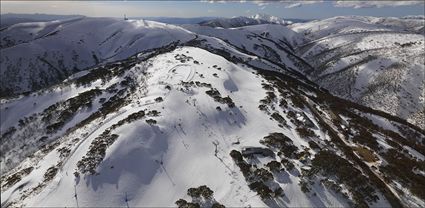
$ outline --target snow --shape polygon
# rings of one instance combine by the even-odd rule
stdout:
[[[294,59],[290,53],[292,50],[289,46],[297,42],[301,42],[302,38],[296,33],[282,25],[272,24],[265,24],[261,25],[255,25],[229,29],[219,28],[212,28],[207,26],[191,25],[185,25],[184,27],[188,30],[197,34],[205,36],[218,38],[229,42],[232,45],[240,50],[246,50],[262,58],[281,64],[287,65],[287,67],[295,70],[299,68],[294,65]]]
[[[309,77],[322,87],[327,89],[336,95],[375,109],[378,109],[407,120],[422,128],[424,124],[422,121],[424,116],[423,111],[424,107],[423,96],[425,87],[423,50],[425,43],[424,35],[418,32],[418,28],[424,27],[425,21],[420,19],[381,18],[357,16],[346,16],[344,17],[335,17],[327,19],[295,24],[287,26],[297,32],[305,35],[305,41],[295,43],[299,55],[312,65],[316,67],[313,71],[304,71]]]
[[[389,121],[385,118],[376,116],[377,115],[367,114],[363,114],[366,118],[370,119],[373,123],[384,129],[387,129],[395,132],[401,135],[397,127],[396,127]]]
[[[257,14],[249,17],[241,16],[234,17],[230,18],[218,18],[201,22],[200,21],[199,25],[212,27],[219,28],[236,28],[251,25],[271,24],[275,24],[286,25],[293,23],[290,21],[286,21],[281,18],[275,16],[271,16],[266,14]]]
[[[423,161],[425,160],[425,156],[420,153],[412,148],[411,148],[408,146],[403,146],[404,148],[408,150],[410,154],[411,154],[416,158]]]
[[[283,19],[279,17],[269,15],[265,14],[254,14],[256,15],[252,15],[251,18],[255,19],[269,21],[267,22],[278,24],[290,24],[290,21],[286,21]]]
[[[248,187],[243,176],[229,155],[230,150],[258,144],[259,139],[274,131],[283,132],[288,135],[295,135],[292,131],[281,129],[268,116],[258,109],[258,101],[265,93],[260,84],[262,79],[252,73],[252,69],[233,64],[223,58],[198,48],[182,47],[170,53],[163,54],[151,59],[152,67],[145,69],[148,74],[146,82],[147,94],[138,100],[141,104],[133,102],[116,113],[108,116],[103,122],[94,122],[89,128],[63,137],[64,145],[78,134],[86,134],[77,145],[73,145],[70,157],[64,161],[54,181],[48,184],[39,194],[31,196],[22,202],[27,206],[126,206],[126,202],[130,206],[174,206],[174,202],[180,198],[185,198],[185,189],[205,184],[212,189],[216,200],[227,206],[267,206]],[[120,136],[107,150],[104,160],[97,169],[100,175],[84,175],[76,180],[73,173],[77,168],[76,164],[86,153],[92,141],[111,125],[139,110],[158,110],[162,115],[152,118],[158,121],[158,125],[149,125],[143,119],[120,127],[112,132]],[[286,206],[313,206],[319,203],[303,194],[299,188],[297,174],[291,173],[281,180],[288,181],[283,187],[287,200],[280,202]],[[230,96],[237,106],[243,105],[243,107],[229,108],[222,104],[214,102],[205,92],[208,88],[198,87],[186,92],[179,90],[181,81],[197,81],[209,83],[220,92],[222,96]],[[26,188],[33,186],[41,180],[44,169],[38,169],[2,194],[2,202],[16,198],[18,193],[11,191],[25,183]],[[327,206],[342,206],[346,205],[339,197],[318,189],[327,200],[320,203]],[[56,151],[51,151],[37,166],[49,167],[57,163],[58,155]],[[178,54],[186,54],[201,64],[189,62],[182,64],[173,57]],[[159,95],[165,100],[160,103],[150,102]],[[296,146],[307,145],[306,142],[294,140]],[[215,147],[214,143],[218,144],[218,154],[214,155]],[[240,145],[231,144],[240,137]],[[222,70],[213,69],[212,65],[218,65]],[[165,89],[165,85],[171,85],[172,91]],[[223,111],[218,112],[215,107],[220,105]],[[77,200],[73,196],[77,192]],[[219,78],[213,77],[214,72]]]
[[[23,92],[31,90],[31,81],[37,83],[43,81],[41,74],[45,73],[49,76],[54,77],[57,72],[49,68],[51,66],[64,70],[64,73],[71,74],[75,69],[80,70],[93,66],[99,62],[109,62],[124,59],[139,52],[155,48],[159,48],[177,41],[185,42],[192,39],[196,36],[188,31],[180,27],[156,22],[141,20],[130,20],[126,21],[114,18],[93,18],[86,17],[69,20],[64,20],[41,23],[24,23],[18,24],[1,31],[1,36],[7,39],[10,39],[16,43],[10,47],[2,48],[1,64],[0,73],[8,75],[9,79],[1,81],[1,90],[12,88],[17,92]],[[20,82],[17,80],[30,80],[27,82]],[[41,58],[46,61],[41,61]]]

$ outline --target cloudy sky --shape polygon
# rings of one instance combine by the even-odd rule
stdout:
[[[12,13],[27,13],[64,14],[77,14],[89,16],[98,16],[121,17],[125,14],[130,17],[197,17],[214,16],[229,17],[262,13],[268,14],[285,18],[316,19],[342,15],[394,16],[419,15],[424,15],[424,1],[347,1],[305,1],[257,0],[240,0],[236,1],[218,0],[189,1],[185,0],[167,1],[133,1],[129,0],[125,1],[5,1],[1,0],[1,14]]]

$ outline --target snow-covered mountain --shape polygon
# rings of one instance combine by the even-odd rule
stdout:
[[[0,30],[6,27],[16,24],[20,23],[37,22],[43,22],[56,20],[65,19],[75,18],[82,17],[82,15],[59,15],[39,14],[23,14],[8,13],[4,14],[0,14]]]
[[[195,34],[177,26],[150,21],[140,20],[124,20],[109,18],[91,18],[84,17],[65,20],[35,23],[25,23],[17,24],[0,31],[2,37],[0,47],[2,51],[0,71],[3,75],[0,85],[0,96],[8,96],[28,92],[58,83],[70,75],[95,65],[123,59],[142,51],[161,47],[170,43],[185,42],[194,38]],[[295,33],[283,26],[266,24],[256,27],[242,28],[243,32],[236,32],[236,30],[226,30],[228,38],[240,42],[237,46],[244,47],[253,47],[252,51],[257,51],[267,56],[275,56],[276,60],[282,58],[273,50],[286,50],[291,47],[291,39],[298,40]],[[201,31],[206,30],[220,33],[218,29],[204,27],[196,25],[187,25],[188,29]],[[242,35],[246,38],[240,40],[238,35]],[[262,42],[264,39],[267,43],[265,46]],[[277,37],[271,37],[270,32]],[[274,49],[269,50],[270,46]]]
[[[257,14],[253,15],[249,18],[260,20],[264,20],[270,23],[286,25],[291,24],[293,23],[290,21],[286,21],[282,18],[265,14]]]
[[[407,120],[425,129],[425,68],[424,64],[425,60],[425,37],[422,31],[425,24],[425,20],[416,18],[382,18],[353,16],[355,17],[338,17],[302,24],[295,24],[291,26],[295,31],[305,35],[305,42],[295,47],[295,51],[311,65],[316,68],[312,70],[304,70],[304,74],[308,75],[313,81],[337,95],[376,109],[382,110]]]
[[[210,20],[200,22],[199,25],[204,26],[214,27],[225,28],[234,28],[252,25],[267,24],[278,24],[285,25],[292,24],[292,22],[290,21],[285,21],[284,19],[277,17],[264,14],[257,14],[249,17],[241,16],[229,18],[218,18]]]
[[[266,24],[268,23],[268,21],[260,19],[255,19],[243,16],[238,16],[240,17],[226,18],[219,18],[200,22],[199,25],[204,26],[214,27],[225,28],[233,28],[251,25]]]
[[[88,64],[57,84],[24,95],[0,98],[1,160],[1,207],[33,206],[102,207],[197,207],[250,207],[344,207],[351,206],[402,207],[425,207],[425,144],[425,130],[399,117],[336,97],[303,75],[318,69],[305,57],[300,57],[301,46],[311,40],[282,25],[272,24],[255,25],[229,29],[192,25],[181,27],[152,22],[98,18],[85,18],[62,22],[44,31],[40,25],[34,26],[38,32],[15,32],[22,35],[6,47],[1,49],[8,58],[11,49],[29,50],[34,47],[46,50],[54,43],[60,53],[66,53],[61,46],[74,48],[92,58],[90,51],[94,50],[101,61]],[[79,37],[84,37],[81,47],[73,43]],[[54,35],[46,36],[44,32],[57,30]],[[24,56],[32,60],[38,53]],[[105,42],[112,51],[98,44]],[[13,28],[9,28],[7,34],[12,34]],[[23,30],[23,24],[15,26]]]
[[[124,20],[109,18],[92,18],[84,17],[57,21],[34,23],[23,23],[17,24],[0,31],[1,38],[1,67],[0,71],[2,75],[0,86],[0,95],[3,96],[35,90],[57,83],[72,74],[101,63],[123,59],[142,51],[160,47],[174,42],[191,40],[196,36],[180,27],[156,22],[140,20]]]
[[[255,25],[236,28],[231,28],[227,29],[223,28],[212,28],[207,26],[189,25],[183,26],[188,30],[209,39],[213,38],[232,46],[245,53],[254,55],[266,59],[275,65],[279,65],[279,68],[283,68],[289,71],[298,72],[300,67],[311,68],[305,61],[295,54],[292,46],[304,42],[303,38],[293,31],[282,25],[270,24],[263,24],[261,25]]]

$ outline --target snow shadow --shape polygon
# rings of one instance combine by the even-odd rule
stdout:
[[[274,177],[277,182],[283,184],[285,184],[292,183],[292,179],[291,181],[289,174],[285,171],[279,171],[281,172],[274,173]]]
[[[237,125],[240,128],[246,124],[247,119],[239,109],[238,107],[235,107],[231,108],[227,108],[224,110],[217,113],[215,113],[212,115],[214,121],[215,119],[216,123],[221,123],[221,124],[225,123],[229,124],[229,126]]]
[[[224,88],[229,91],[231,92],[235,92],[239,90],[237,86],[231,78],[229,76],[229,79],[225,80],[223,83]]]
[[[110,184],[114,184],[118,192],[134,192],[141,188],[145,185],[150,184],[153,178],[158,171],[162,171],[162,156],[168,148],[168,139],[166,135],[162,134],[157,126],[152,126],[144,124],[142,128],[137,129],[129,134],[118,137],[119,142],[110,155],[113,157],[107,157],[100,165],[97,170],[99,174],[91,175],[86,178],[86,183],[88,187],[92,187],[94,191],[102,189],[104,185]],[[128,178],[131,178],[132,184],[127,184]],[[128,187],[134,190],[127,190]],[[120,187],[120,185],[124,186],[126,187]]]

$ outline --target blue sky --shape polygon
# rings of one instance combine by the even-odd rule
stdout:
[[[218,16],[223,17],[244,16],[261,13],[287,18],[312,19],[317,19],[343,15],[395,16],[418,15],[424,15],[424,1],[308,1],[248,0],[231,1],[221,0],[207,0],[203,1],[33,1],[29,2],[21,1],[1,1],[1,13],[34,13],[57,14],[79,14],[89,16],[100,16],[121,17],[125,14],[130,17],[153,17],[157,16],[176,17],[193,17]]]

